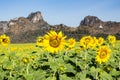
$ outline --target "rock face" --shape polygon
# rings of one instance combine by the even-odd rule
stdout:
[[[44,21],[42,17],[41,12],[37,11],[39,12],[31,13],[27,18],[23,17],[20,17],[12,19],[11,20],[7,22],[5,21],[1,21],[0,24],[0,34],[3,34],[4,33],[10,36],[11,37],[11,41],[14,43],[29,42],[35,42],[37,36],[42,34],[44,34],[42,33],[46,31],[40,31],[44,29],[45,30],[47,30],[48,29],[50,25],[45,21]]]
[[[80,26],[97,26],[101,24],[102,22],[100,19],[95,16],[87,16],[81,21]]]
[[[4,31],[5,33],[8,28],[7,24],[9,23],[6,21],[0,21],[0,34],[4,33]]]
[[[32,13],[27,17],[32,23],[36,23],[42,21],[43,21],[43,19],[41,13],[42,12],[37,11],[39,12]]]
[[[81,22],[79,26],[79,28],[82,27],[82,28],[89,27],[87,28],[90,33],[90,34],[94,35],[101,34],[115,34],[113,35],[120,33],[120,22],[115,22],[109,21],[105,22],[101,20],[95,16],[86,16]]]
[[[87,16],[81,21],[79,26],[77,27],[70,27],[63,24],[55,25],[51,25],[49,24],[45,21],[44,20],[42,16],[41,12],[37,11],[38,12],[32,13],[26,18],[24,17],[20,17],[12,19],[9,21],[0,21],[0,35],[2,34],[6,34],[10,36],[12,44],[13,43],[24,43],[35,42],[37,37],[40,36],[44,35],[46,33],[50,30],[61,31],[66,35],[67,35],[68,39],[70,37],[76,38],[78,41],[82,36],[87,35],[98,36],[96,37],[101,36],[106,37],[107,35],[112,34],[116,36],[118,40],[119,38],[120,40],[120,22],[115,22],[109,21],[105,22],[101,20],[95,16]]]

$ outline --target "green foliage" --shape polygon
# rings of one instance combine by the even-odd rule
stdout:
[[[111,47],[112,51],[110,57],[110,58],[107,62],[100,64],[96,62],[96,50],[90,49],[85,50],[81,50],[78,48],[80,47],[76,45],[75,49],[73,50],[64,51],[54,54],[48,52],[34,46],[35,48],[30,49],[28,48],[21,51],[20,56],[18,56],[18,52],[16,50],[11,52],[8,51],[10,49],[6,49],[2,50],[0,53],[0,80],[119,80],[120,78],[120,46],[119,48],[120,44],[118,42],[115,47]],[[27,62],[22,61],[23,59],[23,57],[27,59],[29,61]],[[31,56],[34,56],[34,58],[31,58]],[[79,49],[80,51],[76,51]],[[27,55],[24,54],[28,53],[27,54]],[[23,45],[25,46],[24,43]],[[21,56],[24,55],[26,56]],[[5,50],[7,51],[3,51]]]

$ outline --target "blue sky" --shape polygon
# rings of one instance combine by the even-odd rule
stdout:
[[[79,25],[81,20],[86,16],[89,15],[97,16],[99,18],[104,21],[115,21],[120,22],[120,0],[0,0],[0,21],[9,21],[11,19],[18,17],[26,17],[32,12],[41,11],[43,17],[45,21],[52,25],[58,24],[62,24],[61,23],[66,25],[74,27]]]

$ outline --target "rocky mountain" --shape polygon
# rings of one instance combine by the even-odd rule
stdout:
[[[111,34],[116,35],[116,37],[120,38],[120,22],[116,22],[110,21],[105,22],[101,20],[95,16],[86,16],[81,22],[78,28],[80,28],[78,29],[85,28],[83,29],[88,28],[85,30],[88,30],[91,35],[95,35],[98,36],[102,34],[105,34],[102,36]]]
[[[44,21],[40,12],[34,12],[36,13],[31,13],[27,18],[23,17],[16,18],[9,20],[11,21],[5,22],[0,22],[0,32],[1,32],[0,34],[4,34],[3,33],[7,34],[11,37],[11,41],[14,43],[25,42],[33,42],[35,41],[37,36],[40,34],[41,34],[41,30],[43,29],[45,30],[50,27],[46,27],[50,25],[45,21]],[[38,34],[36,33],[38,30]]]
[[[102,23],[104,22],[102,21],[98,18],[95,16],[87,16],[81,21],[80,26],[98,26]]]
[[[27,16],[29,17],[21,17],[12,19],[9,21],[0,21],[0,34],[6,34],[10,36],[12,44],[13,43],[18,43],[31,42],[35,42],[37,37],[40,36],[44,35],[46,33],[50,30],[61,31],[66,35],[69,37],[73,37],[77,39],[78,40],[83,36],[85,35],[100,36],[106,37],[107,35],[111,34],[115,35],[119,40],[120,38],[120,22],[113,22],[111,21],[105,22],[101,20],[95,16],[87,16],[81,21],[79,26],[77,27],[70,27],[63,24],[55,25],[51,25],[49,24],[44,20],[40,11],[38,11],[33,13],[32,13]]]
[[[4,33],[4,31],[5,33],[7,28],[8,28],[7,24],[9,23],[6,21],[0,21],[0,34]]]
[[[32,23],[43,22],[45,21],[43,20],[41,12],[37,11],[39,12],[33,13],[32,13],[26,18],[29,19]]]

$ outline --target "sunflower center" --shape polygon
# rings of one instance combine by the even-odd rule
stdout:
[[[88,42],[91,40],[88,38],[86,38],[85,41]]]
[[[74,44],[74,41],[72,41],[71,40],[70,45]]]
[[[2,42],[7,43],[8,43],[8,40],[6,39],[2,39]]]
[[[102,41],[103,40],[98,40],[98,43],[101,43]]]
[[[50,46],[55,47],[55,48],[59,46],[60,45],[60,41],[56,39],[51,40],[49,42]]]
[[[88,39],[87,37],[85,40],[85,45],[88,45],[90,41],[89,37]]]
[[[43,39],[39,39],[38,42],[41,43],[43,42]]]
[[[111,38],[110,37],[110,41],[113,41],[115,39]]]
[[[101,59],[105,58],[107,54],[105,53],[107,52],[102,52],[100,55],[100,56]]]

